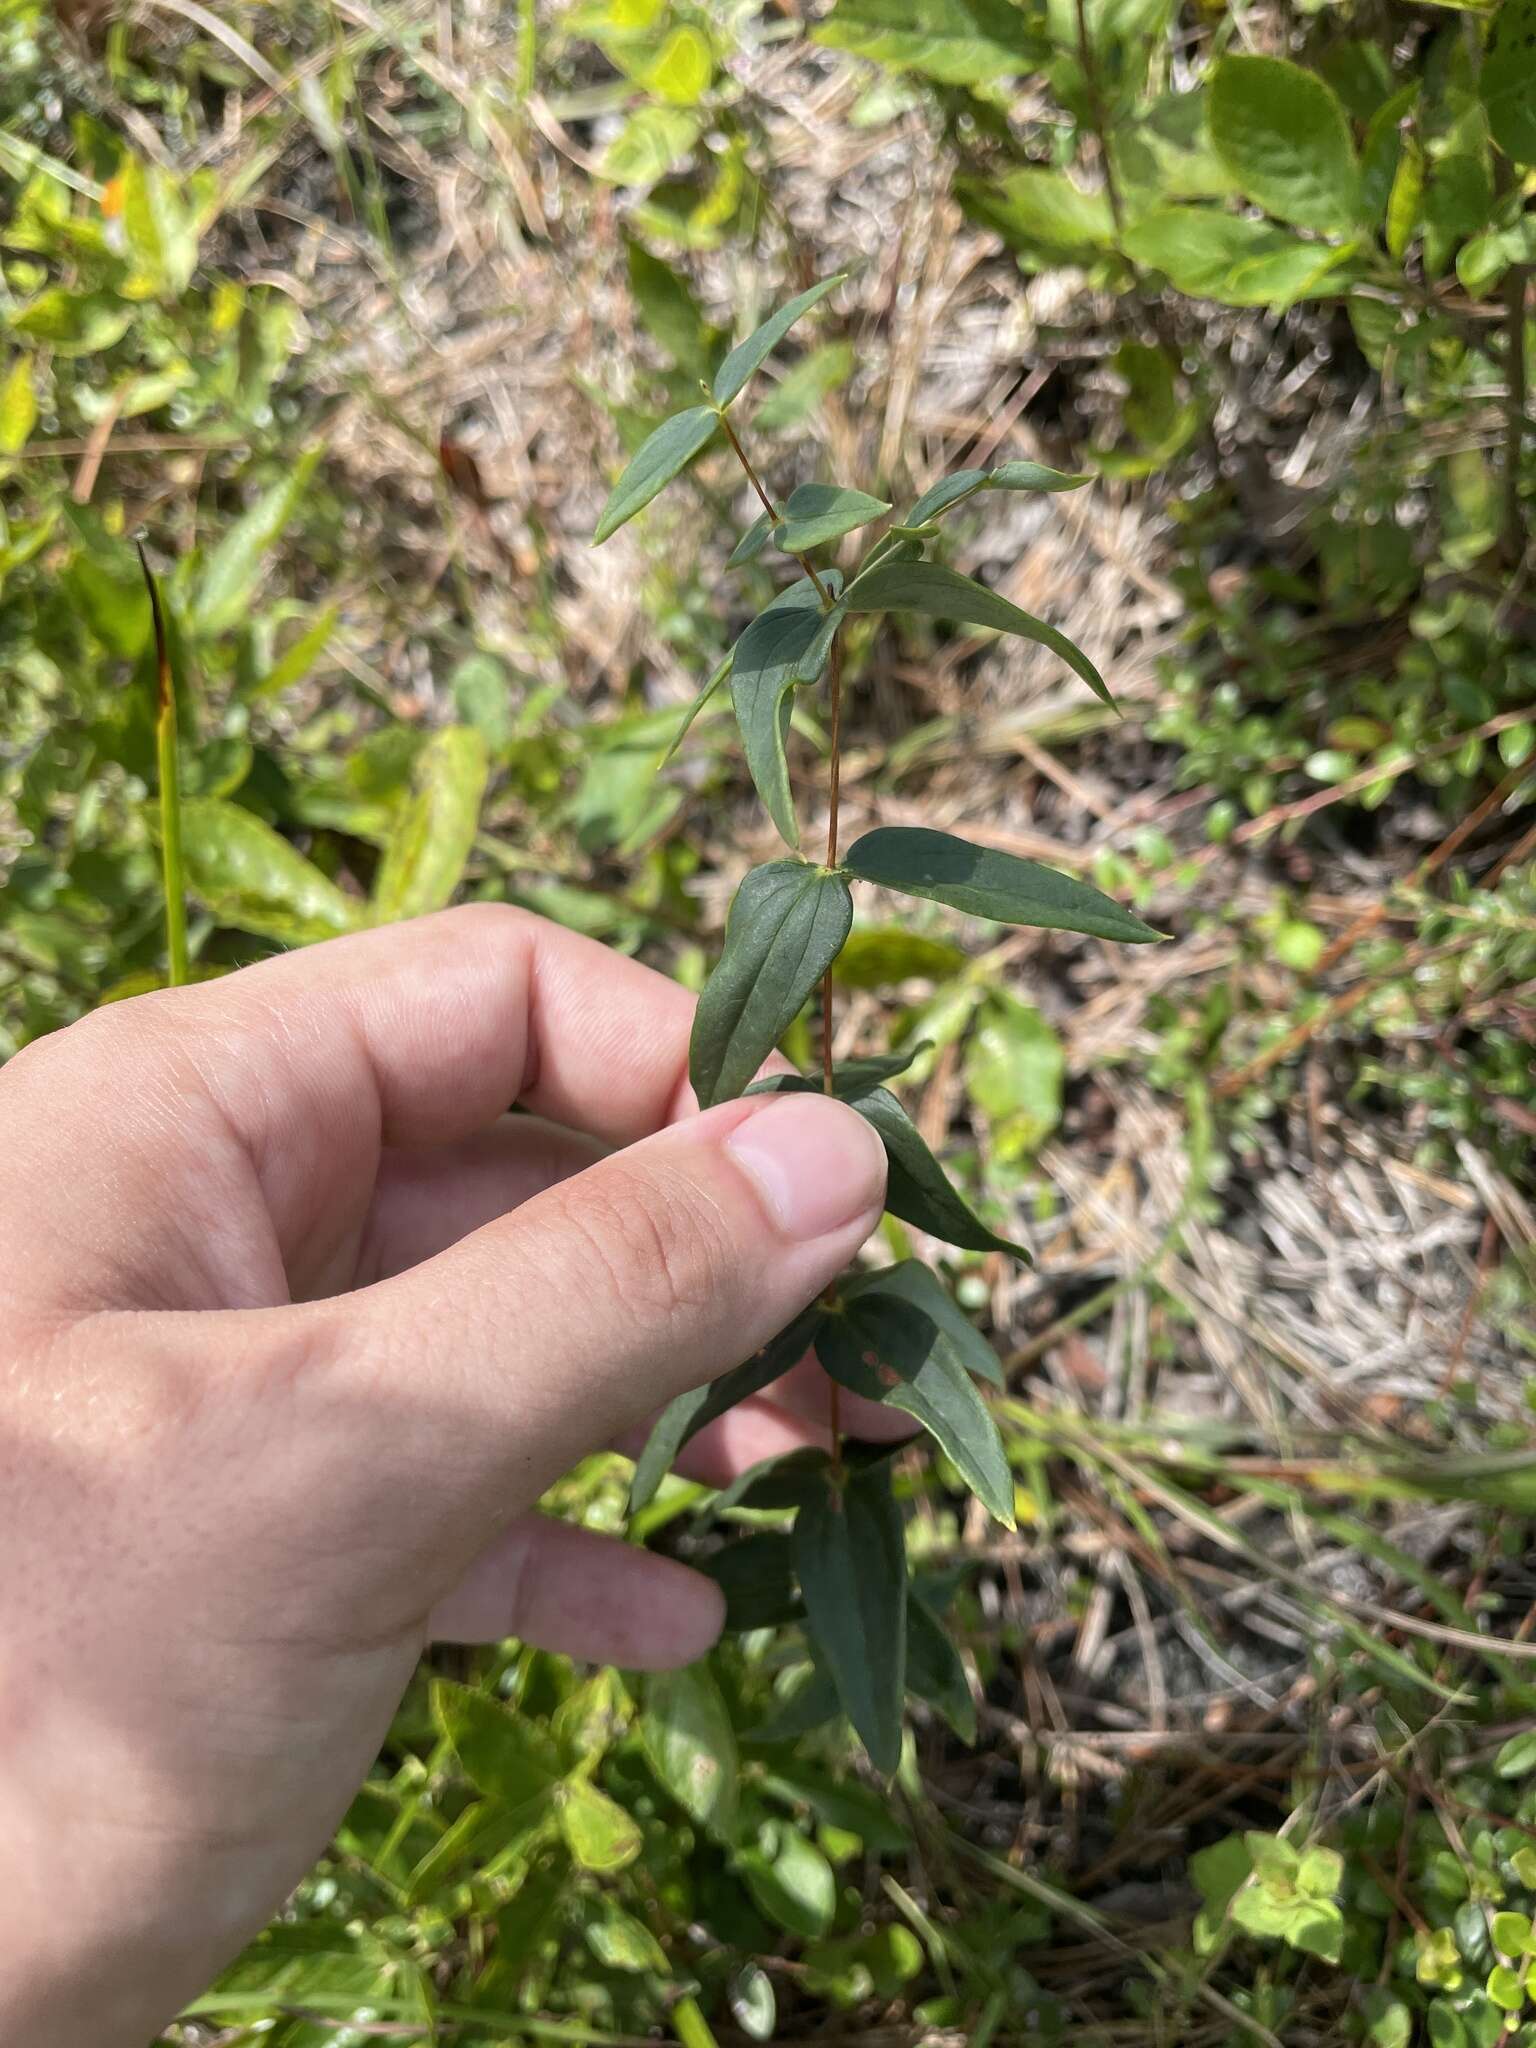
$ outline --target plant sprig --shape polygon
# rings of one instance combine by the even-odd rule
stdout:
[[[842,281],[832,276],[791,300],[724,357],[700,403],[668,418],[642,444],[614,487],[594,532],[598,543],[617,531],[724,434],[762,509],[729,557],[739,567],[773,545],[801,571],[748,625],[688,711],[682,731],[727,677],[749,774],[789,853],[748,871],[731,906],[722,955],[701,994],[690,1046],[690,1078],[702,1108],[757,1090],[824,1092],[848,1103],[880,1134],[887,1157],[890,1213],[956,1246],[1028,1257],[974,1214],[885,1083],[906,1062],[834,1059],[834,968],[853,924],[853,886],[864,881],[995,921],[1141,943],[1160,935],[1093,886],[1049,868],[927,828],[877,827],[840,856],[839,831],[843,678],[841,632],[848,616],[909,611],[1015,635],[1052,649],[1106,705],[1114,701],[1091,660],[1059,631],[928,555],[946,513],[981,490],[1068,490],[1089,480],[1026,461],[958,472],[934,485],[880,534],[848,577],[812,556],[890,514],[890,503],[852,486],[802,482],[781,505],[769,491],[728,411],[796,321]],[[780,1461],[758,1484],[796,1517],[794,1543],[769,1548],[773,1585],[754,1585],[752,1611],[802,1615],[815,1652],[877,1767],[889,1774],[899,1761],[904,1692],[937,1686],[952,1701],[957,1671],[932,1655],[933,1619],[921,1615],[922,1668],[907,1654],[910,1593],[889,1455],[844,1452],[838,1405],[840,1387],[911,1415],[937,1442],[956,1472],[999,1521],[1013,1526],[1013,1486],[1003,1441],[973,1374],[1002,1385],[999,1363],[930,1269],[911,1260],[886,1270],[848,1275],[752,1359],[711,1386],[677,1398],[662,1415],[636,1468],[630,1505],[642,1508],[694,1431],[813,1352],[829,1377],[832,1450]],[[828,718],[827,841],[821,864],[803,859],[785,746],[795,692],[825,682]],[[819,986],[822,1054],[819,1074],[755,1077]]]

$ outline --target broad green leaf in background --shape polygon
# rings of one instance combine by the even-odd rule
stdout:
[[[1012,1478],[996,1423],[954,1349],[932,1321],[903,1294],[886,1293],[874,1283],[846,1297],[842,1308],[823,1319],[816,1336],[817,1357],[833,1380],[865,1398],[910,1414],[933,1436],[970,1489],[1005,1527],[1014,1527]]]
[[[596,168],[599,176],[611,182],[627,186],[651,186],[692,149],[702,133],[703,123],[699,115],[675,106],[651,105],[634,112],[606,149]]]
[[[914,70],[943,85],[989,87],[1032,70],[1048,55],[1048,47],[1027,15],[1007,0],[885,0],[839,0],[834,10],[814,31],[815,40],[887,66]]]
[[[168,171],[130,157],[119,174],[120,215],[128,245],[138,272],[129,296],[139,296],[146,291],[173,300],[186,290],[197,264],[198,244],[190,213]]]
[[[784,517],[774,530],[775,543],[786,553],[801,554],[838,538],[876,519],[891,509],[889,504],[861,491],[827,484],[802,484],[792,492],[784,508]]]
[[[772,1822],[763,1828],[760,1842],[738,1852],[735,1862],[759,1908],[786,1931],[811,1940],[825,1933],[831,1925],[836,1905],[836,1882],[833,1870],[819,1847],[789,1823]]]
[[[712,1382],[676,1397],[662,1411],[637,1462],[630,1489],[630,1509],[633,1514],[648,1503],[683,1445],[710,1420],[764,1387],[800,1361],[812,1343],[819,1309],[804,1313],[741,1366]]]
[[[594,545],[602,543],[645,506],[702,451],[717,429],[719,416],[711,406],[695,406],[672,416],[650,434],[618,479],[604,507],[593,536]]]
[[[1536,165],[1536,0],[1504,0],[1490,30],[1478,86],[1494,139],[1503,152],[1522,166]]]
[[[483,735],[473,726],[457,725],[436,732],[416,757],[412,793],[399,815],[381,863],[374,889],[374,911],[381,923],[410,918],[447,906],[460,883],[472,849],[489,770],[488,749]]]
[[[301,946],[356,929],[363,920],[363,905],[346,894],[270,826],[235,803],[213,797],[188,800],[183,807],[183,856],[188,887],[222,925],[270,938],[288,946]]]
[[[635,74],[639,83],[668,103],[681,106],[693,106],[708,92],[714,74],[714,62],[708,41],[700,30],[687,24],[673,29],[647,64]]]
[[[630,1972],[666,1972],[668,1967],[666,1953],[650,1930],[632,1914],[625,1912],[611,1896],[602,1895],[591,1901],[584,1933],[588,1948],[606,1968]]]
[[[1306,298],[1334,293],[1342,286],[1326,282],[1347,258],[1349,249],[1304,240],[1267,222],[1196,206],[1159,207],[1128,226],[1125,238],[1126,252],[1146,269],[1161,271],[1180,292],[1234,306],[1259,305],[1286,306]]]
[[[34,381],[34,359],[24,352],[16,358],[0,384],[0,455],[14,454],[22,448],[31,434],[38,412]]]
[[[639,1733],[646,1754],[658,1778],[688,1814],[718,1837],[729,1838],[734,1829],[738,1802],[739,1757],[731,1717],[707,1662],[701,1661],[683,1669],[648,1676]]]
[[[623,1869],[638,1856],[644,1843],[640,1827],[627,1811],[583,1776],[568,1776],[556,1797],[560,1830],[573,1859],[583,1869],[603,1875]]]
[[[858,929],[851,933],[834,967],[840,986],[872,990],[891,987],[911,979],[944,981],[963,971],[968,961],[961,949],[940,938],[893,925]]]
[[[480,1691],[437,1678],[431,1685],[432,1713],[441,1732],[451,1744],[466,1774],[483,1793],[510,1809],[520,1809],[551,1798],[562,1777],[557,1746],[544,1730]]]
[[[883,1464],[848,1479],[841,1487],[830,1481],[810,1496],[797,1515],[794,1533],[796,1560],[813,1638],[835,1681],[840,1701],[879,1771],[893,1774],[900,1760],[906,1652],[907,1579],[903,1522],[892,1492],[889,1468]]]
[[[989,1119],[993,1156],[1006,1163],[1033,1154],[1060,1121],[1065,1073],[1065,1054],[1059,1036],[1036,1008],[1004,990],[990,991],[980,1008],[965,1050],[964,1072],[968,1094]]]
[[[740,392],[752,375],[802,315],[842,282],[844,273],[839,273],[821,281],[783,306],[749,336],[730,351],[716,372],[711,389],[716,403],[722,407],[728,406]]]
[[[708,323],[687,281],[673,268],[632,237],[625,242],[630,292],[645,328],[680,368],[694,375],[706,374],[718,336],[715,329]]]
[[[46,345],[54,355],[72,358],[105,351],[121,340],[135,317],[135,307],[114,291],[72,292],[58,286],[47,288],[8,319],[11,330]]]
[[[852,911],[849,887],[842,874],[799,861],[781,859],[749,871],[729,911],[723,954],[700,996],[690,1043],[690,1077],[702,1108],[742,1094],[838,953],[850,927]]]
[[[851,377],[856,360],[853,344],[842,341],[821,344],[791,366],[758,407],[753,422],[755,430],[775,431],[798,424],[812,413],[819,404]]]
[[[928,562],[897,562],[886,560],[856,576],[843,594],[842,605],[851,612],[897,611],[922,613],[1008,633],[1047,647],[1068,664],[1102,702],[1112,706],[1114,701],[1096,667],[1077,646],[1054,628],[1028,614],[986,587],[940,564]]]
[[[844,866],[856,877],[998,922],[1078,932],[1112,941],[1139,943],[1157,940],[1161,934],[1092,886],[1033,861],[975,845],[945,833],[914,827],[881,827],[858,839],[844,857]]]
[[[1345,110],[1330,86],[1320,76],[1279,58],[1244,54],[1224,56],[1213,69],[1208,89],[1211,132],[1214,148],[1248,197],[1278,219],[1326,232],[1343,232],[1356,225],[1360,210],[1359,174]]]
[[[1009,173],[995,184],[972,178],[956,180],[956,193],[970,216],[995,230],[1027,260],[1058,262],[1064,258],[1087,262],[1111,249],[1115,240],[1115,223],[1104,191],[1083,191],[1063,171],[1027,166]]]
[[[240,623],[247,612],[261,576],[265,559],[298,509],[321,455],[318,448],[304,453],[282,479],[268,487],[226,531],[204,565],[193,596],[192,621],[197,632],[207,635],[219,634]]]

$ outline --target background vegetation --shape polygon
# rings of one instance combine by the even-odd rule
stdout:
[[[898,1466],[930,1659],[889,1795],[836,1718],[795,1623],[731,1587],[743,1633],[693,1673],[644,1684],[525,1651],[431,1661],[331,1853],[271,1932],[167,2039],[183,2042],[742,2040],[1493,2043],[1534,2040],[1536,1177],[1536,641],[1527,393],[1536,8],[1087,0],[837,0],[830,8],[615,0],[543,7],[0,0],[0,1055],[163,974],[151,629],[133,538],[160,566],[179,665],[194,972],[471,894],[519,900],[699,983],[740,873],[775,850],[712,702],[663,772],[680,715],[774,583],[721,573],[754,508],[727,451],[596,554],[588,536],[623,457],[786,292],[851,273],[776,359],[752,426],[775,491],[814,479],[815,449],[901,503],[948,469],[1028,457],[1100,478],[1065,498],[980,493],[946,521],[949,558],[1083,643],[1127,713],[1119,723],[1035,648],[923,623],[848,641],[845,824],[933,823],[1087,877],[1175,937],[1155,949],[991,928],[910,903],[859,926],[841,962],[840,1056],[932,1043],[898,1085],[924,1136],[1036,1268],[936,1249],[1003,1353],[1018,1534],[998,1532],[926,1456]],[[704,1495],[667,1481],[630,1534],[700,1556]],[[628,1468],[594,1458],[550,1505],[619,1529]],[[807,703],[790,746],[805,791],[827,739]],[[773,1507],[724,1511],[771,1545]]]

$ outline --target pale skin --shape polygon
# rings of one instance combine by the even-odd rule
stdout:
[[[580,1658],[650,1669],[691,1661],[717,1637],[718,1589],[679,1564],[539,1516],[538,1496],[581,1456],[606,1443],[634,1449],[659,1404],[741,1362],[835,1278],[876,1224],[885,1182],[880,1143],[852,1110],[818,1097],[756,1097],[699,1113],[686,1079],[692,998],[653,971],[518,911],[478,905],[316,947],[201,985],[116,1004],[25,1051],[0,1071],[0,1646],[0,2040],[141,2048],[263,1925],[320,1852],[369,1767],[424,1644],[519,1637]],[[764,1457],[825,1440],[826,1384],[810,1361],[694,1439],[685,1469],[715,1484]],[[905,1425],[845,1394],[844,1426],[887,1437]]]

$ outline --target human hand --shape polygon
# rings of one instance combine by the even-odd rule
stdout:
[[[690,1661],[719,1631],[718,1589],[680,1565],[529,1512],[558,1474],[603,1442],[633,1443],[657,1405],[741,1362],[833,1280],[878,1219],[885,1177],[881,1144],[853,1111],[817,1096],[753,1097],[698,1114],[686,1077],[692,999],[652,971],[518,911],[480,905],[318,946],[207,984],[113,1005],[25,1051],[0,1072],[0,1550],[0,1894],[9,1902],[0,1980],[0,2041],[139,2048],[267,1919],[320,1852],[370,1765],[424,1642],[518,1636],[570,1654],[638,1668]],[[820,1440],[826,1385],[810,1362],[694,1439],[686,1469],[716,1484],[763,1457]],[[870,1406],[848,1418],[865,1435],[905,1425]]]

